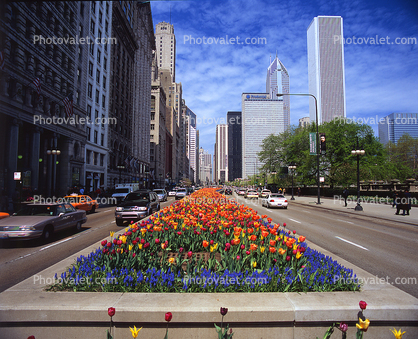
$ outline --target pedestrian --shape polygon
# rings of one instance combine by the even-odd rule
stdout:
[[[347,200],[349,193],[348,189],[347,187],[343,190],[342,195],[344,199],[345,206],[343,207],[347,207]]]
[[[302,188],[298,187],[297,192],[298,197],[302,196],[301,195],[301,189]]]
[[[409,212],[411,208],[411,195],[408,189],[406,189],[404,195],[404,200],[405,198],[404,204],[403,214],[404,216],[406,211],[406,215],[409,215]]]
[[[396,199],[396,213],[394,214],[399,215],[400,209],[404,210],[404,191],[401,190],[399,193],[397,198]]]
[[[398,198],[399,197],[399,193],[395,190],[393,194],[393,197],[392,208],[396,207]]]

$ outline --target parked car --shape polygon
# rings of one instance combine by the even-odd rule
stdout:
[[[168,197],[167,193],[165,189],[154,189],[154,191],[157,195],[159,199],[160,203],[161,202],[167,201]]]
[[[260,198],[266,198],[270,193],[271,195],[271,191],[267,189],[265,189],[261,191]]]
[[[26,204],[21,210],[9,217],[0,220],[0,239],[19,239],[26,240],[40,237],[45,240],[48,240],[54,232],[73,227],[77,230],[82,230],[82,224],[87,222],[86,211],[76,209],[69,203],[42,204],[37,203]]]
[[[116,208],[115,213],[116,224],[119,226],[123,225],[124,221],[136,221],[153,213],[160,210],[160,203],[158,195],[154,192],[149,190],[139,190],[128,194],[123,200]]]
[[[175,198],[176,200],[181,199],[185,197],[186,197],[187,193],[187,189],[185,188],[179,188],[176,192]]]
[[[245,196],[246,191],[243,189],[239,189],[237,192],[238,195],[241,196]]]
[[[225,195],[232,195],[232,189],[230,188],[226,188],[225,191]]]
[[[258,199],[258,194],[256,190],[247,190],[247,192],[246,192],[244,197],[248,199]]]
[[[86,195],[82,195],[72,194],[64,197],[65,202],[70,203],[71,205],[77,209],[85,210],[87,212],[94,213],[95,211],[99,206],[96,200],[93,200],[90,196]]]
[[[271,193],[265,198],[261,200],[262,207],[263,206],[265,206],[269,208],[272,207],[278,207],[282,208],[287,209],[288,205],[288,202],[284,195],[277,193]]]

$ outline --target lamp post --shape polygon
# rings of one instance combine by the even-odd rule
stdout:
[[[287,169],[291,170],[292,176],[292,195],[291,200],[295,200],[294,195],[294,183],[293,179],[294,175],[294,170],[296,169],[296,165],[294,165],[293,163],[287,167],[289,168]]]
[[[357,157],[357,204],[355,208],[355,211],[363,211],[363,209],[361,205],[360,204],[360,168],[359,161],[360,155],[364,155],[365,154],[365,150],[364,149],[360,149],[359,146],[358,138],[357,136],[356,148],[354,148],[351,152],[352,155],[356,155]]]
[[[52,156],[50,163],[51,165],[52,163],[52,176],[51,195],[55,195],[56,185],[56,165],[58,164],[57,157],[62,152],[58,149],[51,149],[53,150],[48,149],[46,152],[47,154]]]
[[[321,204],[320,199],[320,165],[319,167],[320,161],[319,140],[318,116],[318,106],[317,99],[314,95],[310,94],[298,94],[280,93],[276,96],[281,97],[285,95],[304,96],[310,96],[314,98],[315,102],[316,122],[316,145],[317,165],[317,204]]]

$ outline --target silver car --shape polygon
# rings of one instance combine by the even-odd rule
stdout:
[[[167,201],[168,197],[167,193],[165,189],[154,189],[153,191],[157,194],[160,202],[162,202]]]
[[[9,217],[0,220],[0,239],[20,239],[24,240],[36,238],[41,238],[47,241],[54,232],[73,227],[78,230],[81,230],[82,226],[87,220],[86,211],[75,209],[71,204],[67,203],[43,204],[33,203],[28,204],[16,213]]]
[[[185,188],[180,188],[176,191],[175,200],[181,199],[185,197],[186,197],[187,193],[187,189]]]

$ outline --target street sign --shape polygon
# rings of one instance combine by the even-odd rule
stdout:
[[[20,180],[21,180],[21,172],[14,172],[14,180],[17,180],[15,181]]]
[[[312,133],[309,133],[310,152],[310,155],[317,155],[317,151],[316,153],[317,148],[317,144],[316,133],[314,132],[310,132]]]

